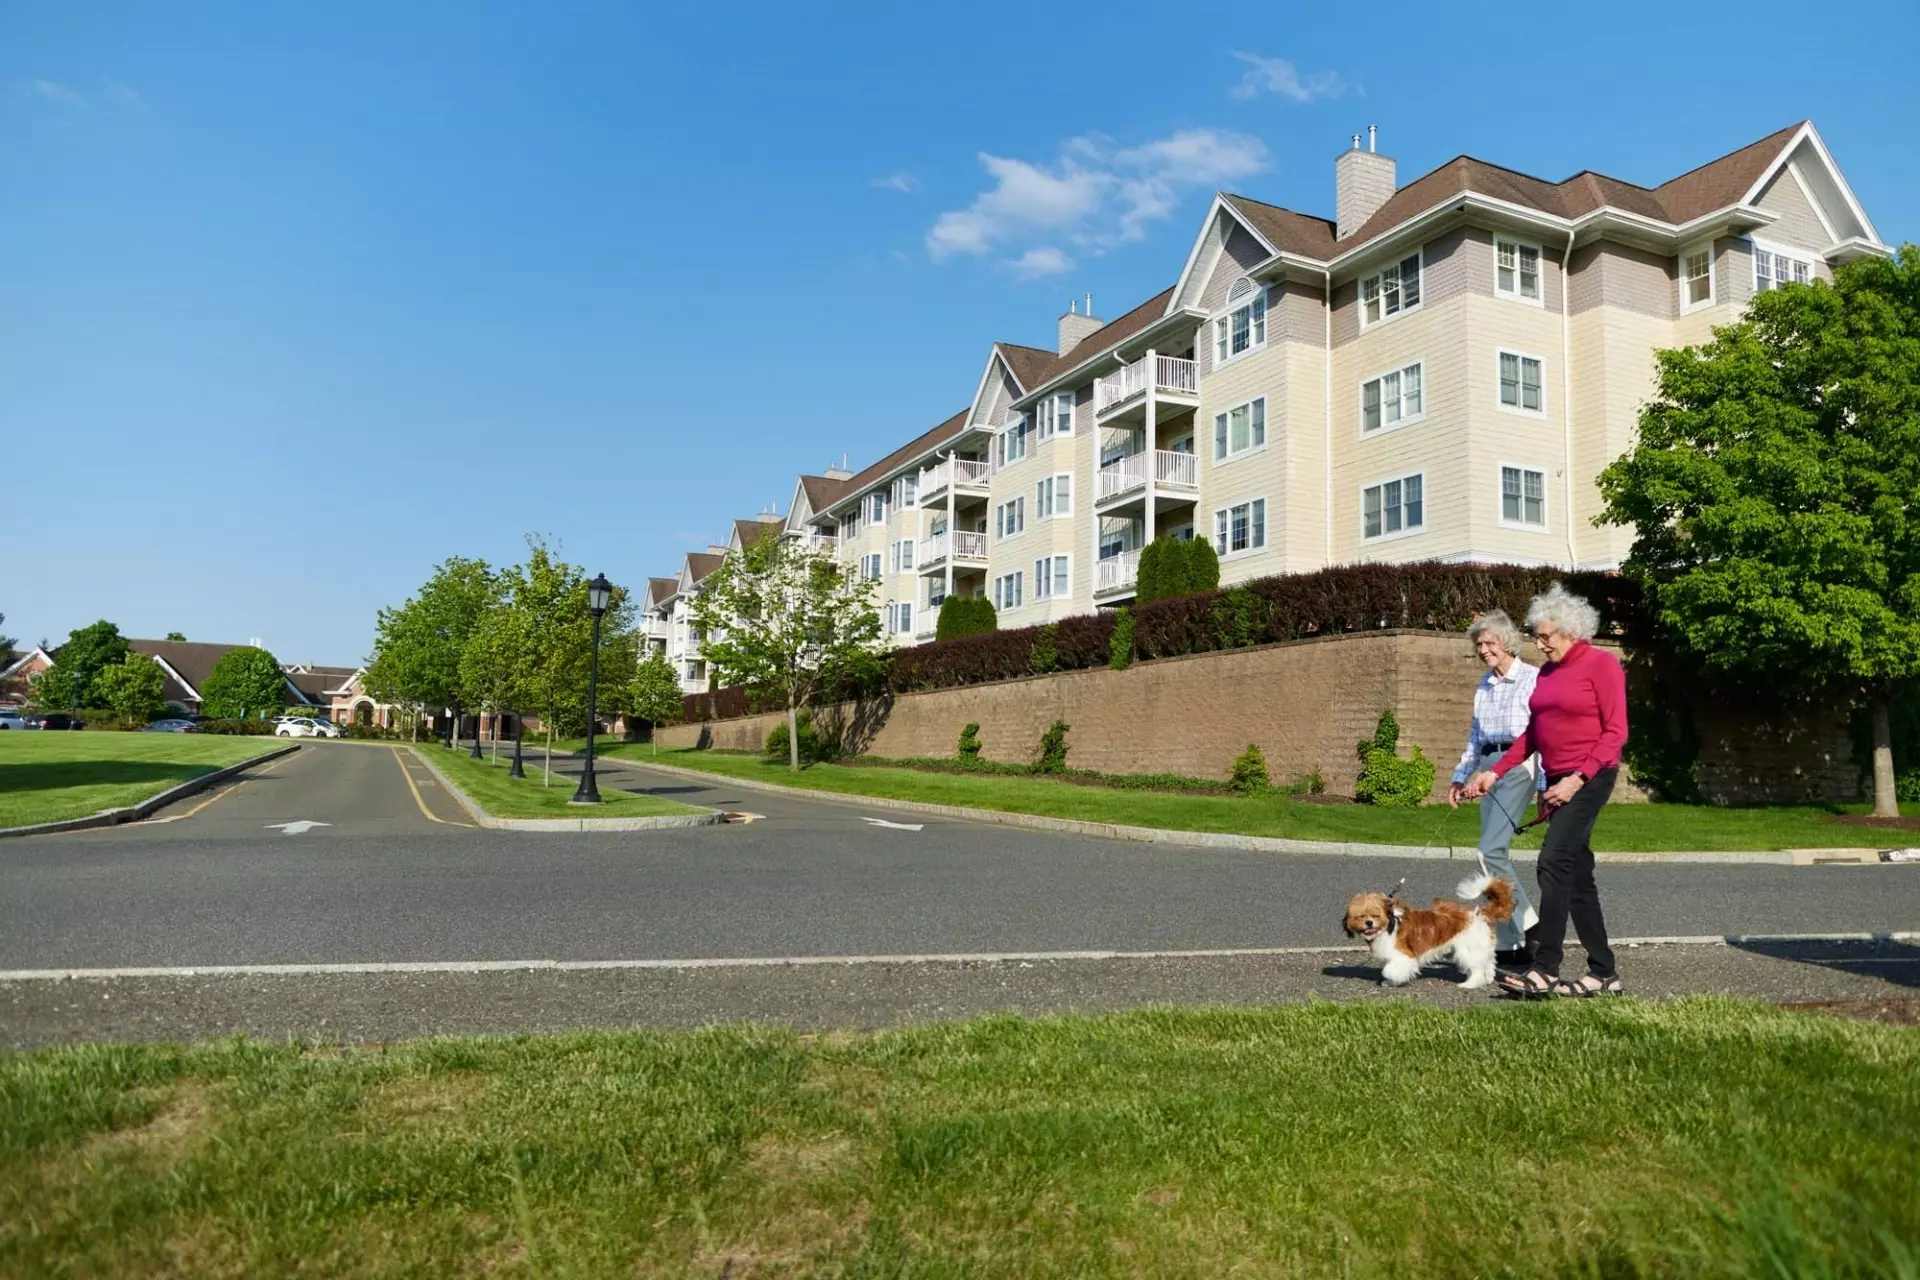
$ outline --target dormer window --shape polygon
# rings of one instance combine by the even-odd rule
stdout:
[[[1422,257],[1416,252],[1372,275],[1363,278],[1360,288],[1362,326],[1367,326],[1420,305]]]
[[[1215,347],[1216,365],[1223,364],[1245,352],[1263,347],[1267,339],[1267,291],[1247,277],[1242,277],[1229,290],[1228,305],[1230,309],[1214,321],[1216,332]]]

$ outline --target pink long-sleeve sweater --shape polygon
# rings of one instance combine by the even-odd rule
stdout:
[[[1501,777],[1537,751],[1549,779],[1576,772],[1589,779],[1620,762],[1628,734],[1624,669],[1614,654],[1578,641],[1561,661],[1546,663],[1540,670],[1529,704],[1531,715],[1529,725],[1491,770]]]

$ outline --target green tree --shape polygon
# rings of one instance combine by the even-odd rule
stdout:
[[[653,728],[653,754],[657,755],[659,727],[665,722],[680,717],[684,709],[683,693],[680,683],[664,653],[656,652],[637,664],[630,688],[629,703],[634,716],[648,721]]]
[[[29,678],[29,701],[37,708],[44,710],[60,710],[77,708],[80,704],[74,679],[68,670],[56,665]]]
[[[459,667],[459,697],[462,704],[482,714],[495,717],[512,706],[517,678],[526,653],[525,639],[520,626],[520,617],[503,603],[496,603],[481,614],[462,649]],[[498,754],[498,735],[496,731],[493,744],[494,759]],[[495,578],[496,584],[505,586],[506,577]]]
[[[1135,581],[1135,603],[1142,604],[1182,594],[1186,575],[1186,563],[1179,544],[1169,536],[1161,536],[1141,549]]]
[[[1183,546],[1187,563],[1186,568],[1186,590],[1190,593],[1218,589],[1220,582],[1220,568],[1218,555],[1210,540],[1204,537],[1195,537],[1184,541]]]
[[[800,770],[798,711],[827,692],[853,687],[880,674],[887,645],[873,597],[878,583],[851,578],[829,553],[807,551],[793,544],[767,538],[751,548],[728,554],[720,568],[703,583],[694,605],[694,621],[706,634],[703,653],[721,683],[740,683],[756,694],[783,700],[787,708],[790,768]]]
[[[512,698],[521,709],[536,711],[547,734],[542,785],[551,785],[551,749],[556,726],[564,715],[571,723],[584,717],[593,635],[586,576],[582,569],[557,558],[543,540],[530,536],[528,561],[509,573],[504,606],[519,615],[515,624],[524,639],[524,653]],[[615,586],[601,632],[616,635],[632,631],[634,609],[629,591]]]
[[[187,638],[183,633],[176,631],[168,631],[165,636],[166,642],[186,642]]]
[[[363,681],[369,693],[381,701],[399,704],[411,711],[417,737],[420,711],[426,708],[452,708],[460,704],[460,661],[467,641],[482,616],[500,596],[492,569],[485,561],[452,556],[437,567],[418,593],[395,609],[382,608],[377,615],[375,647]]]
[[[217,718],[254,718],[276,712],[286,706],[287,682],[283,667],[268,650],[250,646],[240,646],[229,651],[218,660],[201,688],[203,712]]]
[[[991,600],[983,596],[966,597],[954,595],[943,600],[936,622],[936,640],[945,640],[996,631],[997,627],[997,615]]]
[[[15,649],[17,642],[14,638],[0,634],[0,665],[10,664],[15,656]],[[4,625],[5,614],[0,612],[0,625]]]
[[[102,620],[71,632],[67,641],[54,655],[57,668],[65,672],[67,700],[57,705],[100,708],[106,705],[92,690],[93,679],[105,668],[122,663],[129,652],[128,644],[114,624]]]
[[[165,710],[164,689],[165,674],[157,661],[146,653],[130,652],[122,663],[103,669],[95,678],[93,687],[96,694],[129,725],[145,724],[158,717]]]
[[[1744,322],[1719,329],[1704,347],[1659,352],[1656,395],[1641,409],[1636,447],[1601,473],[1602,522],[1631,526],[1636,535],[1624,569],[1643,584],[1657,623],[1675,650],[1702,669],[1784,692],[1867,705],[1871,714],[1875,814],[1897,815],[1888,706],[1894,695],[1920,681],[1920,250],[1907,244],[1894,259],[1867,259],[1840,269],[1833,284],[1794,285],[1756,295]]]

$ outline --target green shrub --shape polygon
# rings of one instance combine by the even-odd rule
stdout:
[[[1037,674],[1045,674],[1057,670],[1060,665],[1060,656],[1057,642],[1058,624],[1049,623],[1040,627],[1035,635],[1030,651],[1029,664],[1032,671]]]
[[[1356,751],[1362,763],[1362,770],[1355,786],[1355,800],[1384,807],[1418,807],[1431,795],[1435,768],[1417,745],[1413,747],[1410,758],[1402,759],[1397,755],[1399,728],[1396,715],[1390,709],[1382,713],[1373,737],[1357,742]]]
[[[218,718],[200,721],[197,726],[198,732],[205,733],[244,736],[271,736],[277,727],[269,720],[250,718]]]
[[[991,600],[983,596],[965,597],[955,595],[947,597],[941,604],[936,624],[936,640],[946,640],[997,631],[997,615]]]
[[[829,735],[820,733],[816,728],[809,710],[802,708],[795,717],[799,733],[799,756],[802,764],[832,761],[840,755],[838,743]],[[768,733],[764,746],[764,755],[777,760],[788,760],[791,754],[788,725],[783,720]]]
[[[1186,565],[1182,550],[1174,539],[1165,535],[1154,540],[1141,549],[1135,584],[1135,600],[1141,604],[1183,594],[1186,575]]]
[[[1237,586],[1221,592],[1214,598],[1211,613],[1212,623],[1219,648],[1238,648],[1255,644],[1260,633],[1260,601],[1246,586]]]
[[[971,722],[963,727],[958,741],[957,758],[962,764],[979,764],[982,744],[978,736],[980,725],[976,722]]]
[[[1035,772],[1045,774],[1058,774],[1066,772],[1067,745],[1065,740],[1070,727],[1065,721],[1055,721],[1045,732],[1040,742],[1033,768]]]
[[[1287,789],[1292,794],[1320,795],[1325,793],[1326,787],[1324,777],[1318,768],[1291,779]]]
[[[1134,655],[1134,616],[1131,609],[1123,606],[1115,614],[1113,628],[1109,644],[1109,656],[1108,663],[1111,669],[1116,671],[1123,670],[1130,664]]]
[[[1190,593],[1218,589],[1220,570],[1218,556],[1210,541],[1204,537],[1195,537],[1182,543],[1186,561],[1186,591]]]
[[[1234,760],[1229,777],[1229,788],[1238,794],[1254,794],[1268,790],[1271,785],[1268,767],[1263,754],[1257,744],[1251,744]]]

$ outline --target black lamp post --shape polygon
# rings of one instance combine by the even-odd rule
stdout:
[[[516,712],[514,716],[515,720],[514,754],[508,776],[512,778],[525,778],[522,758],[522,738],[523,728],[522,717]]]
[[[612,585],[601,573],[588,583],[590,611],[593,619],[586,729],[587,739],[583,775],[571,804],[601,804],[594,769],[595,724],[597,692],[597,656],[602,618],[610,602]]]
[[[445,708],[448,713],[445,728],[445,745],[447,750],[453,750],[457,728],[457,712],[452,708]]]
[[[472,729],[473,743],[469,758],[478,760],[482,759],[481,738],[484,716],[476,712],[472,717]]]

